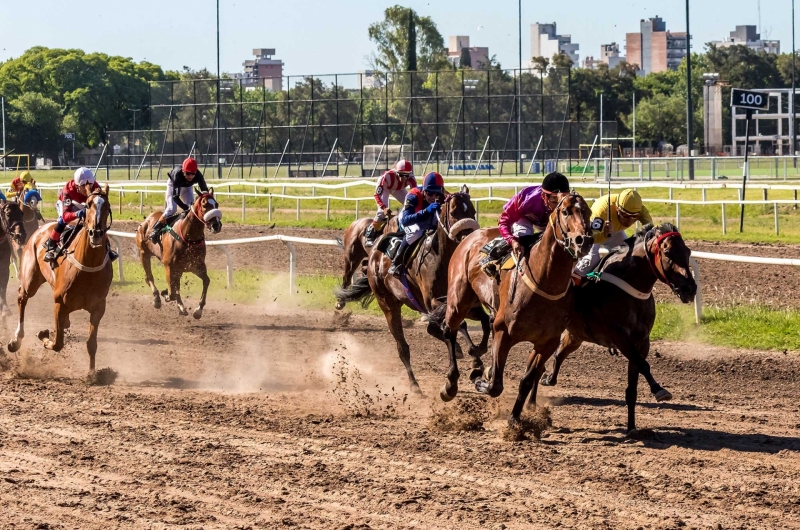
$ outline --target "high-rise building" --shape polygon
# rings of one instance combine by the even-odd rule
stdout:
[[[685,32],[671,32],[666,29],[666,24],[659,16],[645,20],[641,20],[639,33],[626,33],[626,59],[629,64],[638,65],[639,71],[645,74],[677,69],[687,52],[687,37]]]
[[[780,40],[763,40],[757,31],[757,27],[753,25],[737,25],[735,31],[730,32],[730,36],[720,41],[713,41],[710,43],[718,47],[727,47],[737,45],[743,45],[755,51],[762,51],[769,54],[780,54]]]
[[[543,24],[539,23],[531,24],[531,57],[542,57],[551,60],[553,56],[562,53],[568,55],[574,65],[579,65],[579,54],[578,56],[579,44],[571,42],[571,35],[557,35],[556,22]]]
[[[591,69],[596,69],[602,62],[610,67],[608,68],[613,68],[626,60],[626,57],[620,55],[619,45],[614,42],[607,44],[602,44],[600,47],[600,54],[598,59],[596,59],[592,56],[587,56],[584,62],[584,68]]]
[[[462,49],[466,48],[469,52],[471,64],[471,68],[476,69],[488,69],[490,65],[489,52],[489,47],[470,47],[470,36],[449,36],[448,60],[453,63],[456,67],[460,67],[460,62]]]
[[[244,72],[232,74],[232,78],[239,79],[243,86],[248,87],[263,87],[271,91],[278,91],[282,90],[283,67],[284,63],[280,60],[272,58],[277,53],[275,49],[253,49],[253,54],[255,59],[243,61]]]

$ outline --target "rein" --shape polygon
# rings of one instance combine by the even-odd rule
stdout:
[[[655,239],[655,250],[651,255],[649,251],[647,242],[645,243],[644,248],[645,255],[650,266],[657,279],[670,287],[674,292],[678,292],[677,287],[670,281],[663,272],[663,264],[661,264],[661,258],[662,254],[660,249],[660,245],[662,241],[670,237],[682,237],[680,233],[676,231],[672,231],[658,235]],[[659,270],[659,265],[661,265],[661,270]]]
[[[183,223],[180,223],[180,232],[179,232],[170,227],[170,232],[173,236],[177,240],[188,246],[201,245],[205,245],[205,237],[195,241],[189,241],[184,237]],[[199,204],[201,199],[211,195],[208,193],[203,193],[198,196],[190,210],[190,214],[200,221],[205,227],[208,227],[208,223],[195,211]]]
[[[554,233],[556,240],[570,256],[574,260],[578,259],[576,252],[572,249],[573,243],[572,238],[568,236],[568,234],[561,224],[560,219],[557,213],[562,203],[567,197],[572,196],[572,194],[564,196],[559,202],[553,211],[550,216],[550,223],[553,227]],[[561,234],[562,238],[560,239],[556,233],[556,228]],[[554,222],[554,216],[558,220]]]

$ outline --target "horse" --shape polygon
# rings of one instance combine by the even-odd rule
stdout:
[[[481,249],[501,234],[497,228],[482,229],[469,235],[456,250],[450,262],[446,307],[438,310],[431,321],[441,326],[448,345],[450,364],[446,382],[440,391],[442,401],[449,401],[457,395],[459,376],[455,332],[475,307],[485,306],[491,309],[493,316],[492,368],[489,383],[477,376],[483,372],[480,358],[473,358],[473,377],[478,391],[497,398],[503,391],[503,375],[508,353],[512,346],[523,341],[532,342],[535,346],[528,359],[526,372],[520,384],[519,394],[509,420],[512,425],[518,422],[525,401],[545,362],[558,346],[560,337],[567,324],[568,308],[571,304],[570,284],[572,271],[578,259],[589,251],[593,243],[589,207],[581,195],[574,194],[560,194],[558,204],[549,217],[549,221],[539,240],[526,255],[516,257],[516,268],[500,272],[499,284],[480,269]]]
[[[10,273],[9,267],[12,259],[17,263],[21,257],[21,250],[29,235],[24,224],[23,213],[18,203],[11,201],[2,201],[0,205],[0,312],[4,315],[11,313],[6,301],[6,294]]]
[[[176,300],[181,316],[189,315],[180,296],[180,280],[184,273],[191,272],[201,279],[203,286],[200,302],[193,314],[194,319],[201,319],[210,281],[205,263],[206,251],[204,230],[207,229],[217,234],[222,230],[221,213],[211,187],[207,193],[195,188],[196,198],[191,208],[163,234],[158,244],[152,243],[148,237],[153,225],[160,219],[162,212],[156,211],[146,218],[140,225],[136,233],[136,242],[147,285],[151,288],[153,296],[153,305],[158,310],[161,306],[161,295],[167,302]],[[151,266],[151,257],[159,259],[164,266],[168,288],[160,293],[155,284]]]
[[[55,328],[52,336],[49,330],[39,331],[38,336],[47,350],[60,351],[64,345],[64,330],[70,326],[69,314],[78,310],[86,310],[90,315],[89,336],[86,343],[89,356],[90,371],[94,371],[98,328],[106,308],[106,300],[113,276],[113,268],[108,251],[107,231],[110,227],[111,205],[108,199],[108,184],[101,190],[95,190],[86,200],[85,219],[74,228],[73,236],[63,255],[62,261],[54,268],[44,260],[45,250],[42,243],[50,236],[55,223],[48,223],[38,229],[25,245],[20,272],[20,285],[18,293],[19,320],[14,337],[6,346],[10,352],[19,351],[24,334],[24,324],[25,310],[28,300],[35,295],[40,287],[46,282],[52,287],[55,306]]]
[[[30,237],[39,227],[39,222],[45,223],[45,221],[40,212],[38,205],[42,200],[38,190],[28,190],[25,194],[21,205],[26,233]]]
[[[659,226],[647,225],[603,260],[592,276],[600,281],[585,280],[582,285],[571,289],[573,294],[567,329],[562,336],[555,356],[553,372],[542,376],[541,385],[555,386],[560,368],[566,358],[584,342],[590,342],[622,353],[628,360],[628,386],[625,392],[625,398],[628,409],[628,433],[634,431],[638,378],[641,373],[649,384],[651,392],[659,402],[671,399],[672,395],[658,384],[651,374],[647,358],[650,346],[650,335],[656,316],[656,308],[652,290],[657,280],[667,284],[684,304],[693,301],[697,290],[697,285],[690,272],[690,250],[673,224],[665,223]]]
[[[381,251],[371,253],[366,268],[366,275],[358,278],[346,289],[336,290],[337,298],[345,302],[363,300],[367,304],[375,297],[384,314],[397,347],[398,354],[407,372],[412,393],[422,394],[410,363],[410,348],[404,337],[401,314],[401,307],[405,305],[427,315],[439,305],[447,290],[447,269],[453,255],[461,241],[480,226],[475,219],[476,212],[470,198],[468,186],[463,186],[459,192],[447,195],[434,233],[420,240],[416,254],[408,265],[406,276],[399,279],[387,273],[392,261]],[[479,346],[473,345],[466,332],[466,325],[461,328],[470,346],[471,354],[478,355],[481,350],[485,352],[488,345],[489,319],[481,307],[467,315],[474,320],[481,320],[484,336]],[[428,324],[428,332],[437,339],[444,340],[440,327]],[[374,245],[379,249],[387,235],[383,235]]]
[[[351,224],[345,232],[343,240],[344,256],[344,271],[342,279],[341,289],[347,289],[352,283],[354,274],[362,266],[362,262],[368,257],[375,245],[367,248],[365,235],[367,228],[372,224],[373,218],[359,218]],[[393,233],[398,231],[398,216],[391,216],[386,223],[382,233]],[[335,308],[339,310],[344,308],[346,303],[338,299]]]

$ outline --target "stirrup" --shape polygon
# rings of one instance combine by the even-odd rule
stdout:
[[[394,277],[398,279],[401,277],[405,269],[405,267],[403,264],[399,264],[395,265],[393,264],[387,272]]]
[[[112,263],[116,261],[119,257],[119,254],[116,252],[110,249],[109,248],[108,253],[109,259]]]

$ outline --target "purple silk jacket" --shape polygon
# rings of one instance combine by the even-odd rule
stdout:
[[[502,212],[499,217],[498,226],[502,237],[510,244],[514,238],[512,226],[515,223],[524,218],[531,222],[534,227],[538,230],[545,230],[548,218],[552,211],[547,205],[542,195],[542,190],[541,186],[531,186],[523,189],[509,200],[504,207]]]

